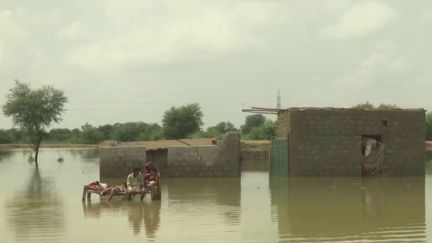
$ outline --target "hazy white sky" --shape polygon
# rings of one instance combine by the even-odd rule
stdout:
[[[432,2],[428,0],[407,1],[403,0],[374,1],[362,0],[222,0],[214,1],[192,0],[44,0],[37,1],[19,0],[0,0],[0,105],[4,104],[8,90],[16,79],[30,83],[34,89],[48,84],[64,90],[69,99],[63,122],[55,127],[76,128],[87,122],[94,125],[128,121],[161,122],[164,111],[171,107],[196,102],[200,104],[204,113],[205,126],[211,126],[220,121],[231,121],[238,127],[246,115],[240,109],[255,106],[275,107],[277,90],[281,91],[283,107],[304,106],[328,106],[347,107],[364,102],[395,104],[405,108],[422,107],[432,111]],[[0,128],[10,128],[13,122],[0,113]]]

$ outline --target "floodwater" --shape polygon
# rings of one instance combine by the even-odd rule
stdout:
[[[34,164],[28,162],[29,151],[0,151],[0,242],[178,242],[372,242],[432,242],[432,175],[415,178],[406,177],[390,178],[270,178],[266,172],[243,172],[241,178],[162,179],[162,200],[152,202],[148,196],[144,202],[123,200],[119,197],[110,202],[101,201],[94,194],[91,202],[81,203],[82,185],[99,179],[98,155],[96,150],[64,150],[46,149],[41,151],[39,170],[35,170]],[[64,162],[56,162],[60,153],[64,158]]]

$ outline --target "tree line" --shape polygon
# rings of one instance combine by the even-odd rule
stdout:
[[[96,126],[87,123],[78,128],[73,129],[63,128],[53,128],[43,134],[45,143],[60,144],[97,144],[105,140],[125,141],[150,141],[164,139],[197,138],[222,138],[225,133],[230,132],[241,132],[243,139],[270,139],[275,136],[276,128],[276,122],[268,119],[261,115],[252,115],[246,117],[245,123],[239,130],[230,121],[220,122],[213,126],[203,129],[199,126],[198,128],[193,127],[188,130],[178,126],[188,126],[180,124],[176,126],[167,127],[156,123],[134,122],[119,123]],[[9,129],[0,129],[0,144],[11,144],[32,143],[31,138],[25,130],[14,128]]]
[[[220,122],[214,126],[203,129],[203,113],[198,103],[189,104],[177,107],[172,107],[163,114],[162,126],[156,123],[134,122],[119,123],[96,126],[87,123],[78,128],[73,129],[63,128],[48,129],[52,122],[57,123],[61,121],[61,115],[64,111],[63,107],[67,100],[63,92],[55,89],[49,85],[33,91],[28,84],[16,80],[14,87],[10,89],[7,102],[3,106],[3,114],[12,117],[15,125],[20,128],[0,129],[0,144],[23,143],[29,143],[33,144],[37,153],[41,142],[50,143],[96,144],[105,140],[128,141],[147,141],[165,139],[198,138],[208,138],[221,137],[229,131],[241,131],[244,138],[259,139],[270,139],[274,136],[276,128],[275,122],[267,119],[261,115],[253,115],[246,117],[245,123],[239,130],[229,121]]]

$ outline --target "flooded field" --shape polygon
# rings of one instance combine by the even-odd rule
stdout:
[[[432,242],[432,175],[429,168],[427,177],[372,178],[270,178],[266,172],[243,172],[241,178],[226,178],[162,179],[162,200],[152,202],[148,196],[144,202],[128,201],[117,198],[110,202],[100,201],[94,194],[91,202],[81,203],[82,186],[100,178],[97,150],[75,149],[46,149],[41,152],[39,170],[35,170],[34,165],[27,161],[29,151],[0,151],[0,242],[200,242]],[[64,158],[64,162],[56,162],[60,153]]]

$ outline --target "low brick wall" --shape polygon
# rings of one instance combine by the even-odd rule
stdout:
[[[100,178],[120,178],[124,177],[126,180],[126,177],[131,171],[133,167],[137,166],[142,168],[146,160],[146,151],[145,147],[110,147],[100,147]]]
[[[269,169],[270,153],[269,149],[270,145],[270,141],[245,141],[247,140],[241,142],[241,165],[243,171],[268,171]]]
[[[171,147],[168,148],[168,158],[167,169],[163,174],[168,177],[213,177],[236,176],[240,176],[240,137],[238,133],[228,133],[224,140],[219,142],[217,146],[210,145],[206,146]]]
[[[155,161],[159,166],[160,171],[163,177],[217,177],[240,176],[240,135],[237,133],[228,133],[225,138],[216,145],[190,146],[175,146],[167,148],[166,165],[164,161],[161,167],[161,161]],[[100,178],[119,178],[126,177],[134,166],[143,167],[146,160],[146,151],[145,147],[118,147],[114,146],[110,147],[100,147]]]

